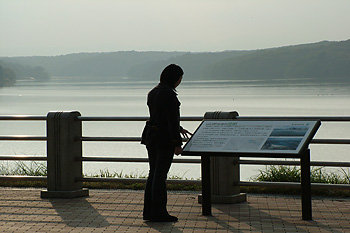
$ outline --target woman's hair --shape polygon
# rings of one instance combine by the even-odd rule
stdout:
[[[163,70],[160,76],[160,82],[163,83],[170,85],[172,87],[176,86],[175,85],[175,84],[184,73],[181,67],[175,64],[170,64]]]

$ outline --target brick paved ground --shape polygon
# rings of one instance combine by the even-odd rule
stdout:
[[[73,199],[40,199],[40,190],[34,189],[2,189],[0,191],[0,232],[177,232],[299,232],[350,232],[350,199],[329,199],[314,198],[312,202],[313,206],[313,221],[301,221],[301,206],[299,197],[255,195],[248,195],[245,203],[225,205],[213,205],[213,216],[207,217],[201,215],[201,207],[197,202],[197,195],[186,193],[169,193],[169,213],[178,216],[180,221],[175,223],[154,223],[142,221],[143,192],[139,192],[124,190],[90,190],[90,197]]]

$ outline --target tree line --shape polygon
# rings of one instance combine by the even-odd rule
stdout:
[[[9,86],[11,86],[15,84],[16,80],[16,75],[13,70],[12,70],[8,68],[3,68],[0,63],[0,87]]]
[[[312,82],[350,82],[350,40],[347,41],[331,42],[326,41],[310,44],[290,46],[268,49],[248,51],[231,51],[216,53],[187,53],[170,59],[166,61],[160,61],[134,67],[129,73],[131,77],[143,78],[148,77],[156,77],[157,73],[165,64],[172,63],[177,63],[184,67],[186,79],[199,80],[262,80],[266,81],[281,80],[296,80]]]
[[[19,64],[23,67],[35,67],[31,71],[37,70],[36,78],[44,80],[48,77],[48,73],[54,76],[79,77],[83,80],[101,81],[108,80],[118,80],[127,78],[133,80],[157,80],[161,71],[165,66],[171,63],[179,64],[184,69],[186,80],[259,80],[272,81],[277,79],[282,80],[307,80],[311,82],[350,82],[350,40],[345,41],[333,42],[326,41],[315,43],[258,50],[207,52],[194,53],[190,52],[148,52],[126,51],[103,53],[81,53],[56,56],[45,56],[0,58],[4,61]],[[17,71],[13,69],[17,76],[23,76],[24,72],[18,72],[22,69],[17,67]],[[31,72],[27,69],[27,75]]]
[[[22,64],[8,62],[4,62],[0,60],[0,87],[9,86],[11,86],[15,84],[17,80],[30,79],[28,80],[39,81],[45,81],[49,80],[51,76],[43,67],[39,66],[33,66],[35,67],[20,65]]]

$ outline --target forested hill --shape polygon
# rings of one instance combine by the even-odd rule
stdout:
[[[331,81],[334,79],[346,81],[350,82],[350,40],[339,42],[322,42],[313,44],[309,44],[256,51],[247,55],[229,59],[209,67],[210,76],[216,77],[218,79],[227,79],[232,76],[239,79],[276,79],[280,78],[285,79],[311,79],[317,81]]]
[[[186,79],[195,80],[266,80],[285,79],[283,80],[299,79],[308,80],[312,82],[324,81],[329,82],[335,81],[350,82],[350,40],[339,42],[322,42],[311,44],[300,45],[269,49],[249,51],[239,51],[215,53],[188,53],[167,60],[136,67],[130,71],[130,76],[141,78],[145,76],[150,77],[155,77],[160,68],[169,63],[175,63],[179,64],[184,68]],[[159,67],[157,71],[156,67]]]
[[[173,57],[184,54],[183,52],[147,52],[125,51],[119,51],[121,52],[99,53],[81,53],[56,56],[46,56],[24,57],[4,57],[0,59],[9,62],[20,64],[27,66],[40,66],[45,68],[52,76],[65,77],[81,77],[84,79],[98,81],[97,79],[103,80],[118,79],[127,77],[129,71],[135,67],[152,62],[167,60]]]
[[[268,80],[280,79],[284,80],[299,79],[308,80],[312,82],[350,82],[350,40],[337,42],[330,42],[326,41],[316,43],[259,50],[243,51],[230,51],[206,53],[162,52],[142,52],[130,51],[106,53],[83,53],[49,57],[26,57],[0,58],[2,60],[29,66],[42,66],[53,76],[59,76],[80,77],[97,81],[101,80],[127,78],[134,80],[151,80],[158,79],[160,72],[167,64],[176,63],[184,68],[186,80]]]
[[[4,62],[0,60],[0,87],[9,86],[13,86],[19,78],[21,80],[42,81],[47,81],[50,79],[50,75],[43,67],[37,66],[33,67],[21,65],[16,63],[11,63]]]

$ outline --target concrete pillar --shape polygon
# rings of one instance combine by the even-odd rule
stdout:
[[[240,159],[237,157],[228,157],[212,156],[210,160],[211,186],[211,193],[212,191],[211,200],[212,203],[235,203],[242,202],[246,201],[246,193],[240,193],[240,187],[237,185],[240,180],[240,173],[238,161]],[[239,114],[235,111],[229,112],[225,112],[217,111],[215,112],[206,112],[204,116],[204,120],[209,119],[235,119]],[[199,196],[199,203],[201,203],[201,196]]]
[[[47,190],[43,190],[41,193],[41,198],[72,198],[85,196],[89,195],[89,189],[83,189],[83,183],[76,180],[82,177],[82,163],[81,159],[82,155],[82,143],[79,139],[82,135],[82,123],[76,119],[81,113],[74,111],[72,112],[49,112],[47,116],[47,168],[48,172],[47,177]]]

